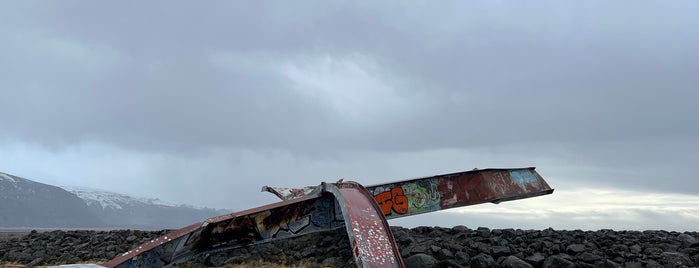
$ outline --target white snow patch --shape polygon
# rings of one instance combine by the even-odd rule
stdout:
[[[142,204],[170,206],[174,207],[175,205],[164,202],[156,198],[138,198],[118,193],[95,189],[81,187],[65,186],[60,186],[65,190],[75,194],[80,198],[90,205],[97,203],[104,209],[109,208],[118,209],[122,209],[126,206]]]
[[[0,180],[6,180],[16,183],[17,181],[17,180],[8,175],[4,173],[1,173],[0,171]]]

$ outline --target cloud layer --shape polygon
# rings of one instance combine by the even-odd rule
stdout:
[[[249,191],[265,184],[286,186],[309,185],[342,177],[374,182],[453,172],[478,167],[536,166],[550,183],[561,190],[590,186],[648,192],[699,194],[699,182],[693,179],[699,148],[699,90],[699,64],[696,2],[684,1],[670,3],[604,2],[567,3],[555,2],[450,2],[443,5],[383,3],[379,4],[298,2],[288,4],[211,2],[194,4],[163,2],[135,3],[96,3],[73,1],[60,3],[16,2],[0,4],[0,125],[0,162],[2,171],[44,181],[88,186],[211,206],[243,208],[269,201]]]

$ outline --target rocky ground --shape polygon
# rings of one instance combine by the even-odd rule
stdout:
[[[498,229],[492,230],[485,228],[471,229],[460,225],[452,228],[432,227],[420,227],[409,229],[398,227],[391,227],[407,267],[699,267],[699,234],[695,232],[645,231],[615,231],[611,230],[585,231]],[[0,239],[0,266],[9,263],[29,266],[84,262],[103,262],[141,243],[166,233],[166,231],[153,232],[149,231],[122,230],[118,231],[66,231],[34,232]],[[257,266],[261,263],[274,263],[285,266],[334,267],[350,267],[354,266],[348,239],[343,229],[336,232],[322,233],[209,255],[202,256],[184,265],[189,267],[246,265]]]

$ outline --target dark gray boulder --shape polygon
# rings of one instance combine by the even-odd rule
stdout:
[[[429,268],[434,268],[439,267],[439,261],[433,257],[429,255],[421,253],[420,254],[416,254],[409,257],[404,260],[406,267],[407,268],[413,267],[418,268],[422,267]]]
[[[694,265],[694,262],[686,255],[682,253],[676,252],[663,252],[661,255],[661,263],[667,266],[675,267],[692,266]]]
[[[575,263],[566,259],[560,255],[555,255],[547,258],[544,262],[542,266],[544,268],[573,268],[575,267]]]
[[[495,267],[496,263],[494,259],[490,255],[481,253],[475,256],[471,259],[471,267],[474,268],[480,268]]]
[[[514,256],[509,256],[502,262],[501,266],[507,268],[532,268],[533,266],[525,261],[521,259]]]

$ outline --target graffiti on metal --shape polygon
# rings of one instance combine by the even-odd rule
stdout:
[[[517,199],[530,195],[545,194],[552,190],[540,176],[531,168],[524,169],[496,169],[476,170],[416,179],[400,182],[372,186],[366,187],[374,196],[376,202],[380,207],[387,219],[457,207],[488,202],[496,202]]]
[[[215,217],[170,233],[139,246],[107,262],[106,267],[160,267],[179,263],[203,254],[211,253],[227,249],[241,247],[318,232],[344,228],[349,236],[357,267],[403,267],[403,262],[386,219],[487,202],[500,202],[549,194],[554,191],[533,168],[518,169],[491,169],[470,171],[402,181],[366,187],[354,182],[338,182],[300,189],[263,187],[263,191],[272,192],[284,201],[235,213]]]
[[[389,216],[394,214],[401,215],[409,213],[421,213],[440,209],[440,194],[432,180],[424,180],[398,185],[392,185],[388,187],[379,187],[371,189],[377,203],[381,207],[383,214]]]
[[[349,236],[353,254],[358,267],[402,267],[404,266],[395,242],[394,237],[380,207],[374,202],[373,197],[364,187],[353,182],[334,185],[329,185],[328,190],[336,196],[340,207],[343,213],[347,226],[346,230]]]
[[[247,214],[238,213],[208,220],[209,224],[204,229],[198,239],[194,243],[193,250],[206,250],[223,247],[232,247],[263,242],[271,240],[284,238],[321,231],[325,231],[345,226],[341,213],[335,209],[333,196],[325,195],[320,197]]]

